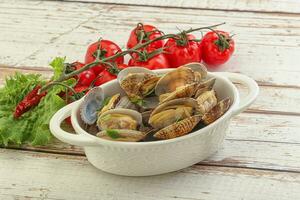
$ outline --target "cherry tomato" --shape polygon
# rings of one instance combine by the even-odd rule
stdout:
[[[216,66],[224,63],[229,60],[234,51],[235,45],[233,40],[229,35],[229,33],[222,31],[217,31],[221,37],[218,36],[217,33],[211,31],[211,32],[206,33],[201,42],[202,49],[203,55],[203,61],[209,65]]]
[[[77,61],[75,62],[74,62],[69,65],[67,65],[67,72],[69,73],[79,69],[83,67],[85,64]],[[78,79],[78,75],[75,75],[74,78],[77,79]]]
[[[162,36],[162,34],[163,33],[159,32],[157,28],[151,25],[143,25],[139,24],[137,27],[132,30],[127,43],[127,47],[128,49],[132,48],[138,44],[140,40],[142,39],[142,43],[143,43],[156,38]],[[146,48],[147,52],[148,51],[151,49],[157,49],[163,47],[164,43],[164,41],[163,40],[159,40],[152,43],[148,46]],[[143,33],[145,37],[141,38]]]
[[[85,91],[87,91],[89,87],[90,86],[87,86],[83,85],[85,86],[80,85],[76,85],[74,88],[75,92],[79,93]]]
[[[114,80],[117,76],[113,74],[112,74],[108,71],[106,69],[102,71],[98,76],[102,76],[96,79],[98,80],[96,80],[94,85],[97,86],[99,86],[109,81]]]
[[[96,56],[96,51],[99,47],[101,51],[100,54],[100,58],[103,58],[112,56],[119,52],[121,52],[121,50],[119,46],[113,42],[109,40],[101,40],[94,43],[90,44],[87,50],[85,57],[85,62],[86,64],[90,63],[94,61]],[[98,65],[93,67],[92,68],[92,69],[97,76],[101,71],[105,69],[106,68],[102,65]],[[122,56],[114,60],[116,61],[112,61],[110,62],[115,62],[119,64],[123,63],[124,61],[124,57]]]
[[[77,61],[72,63],[71,62],[72,68],[73,66],[75,70],[77,70],[83,67],[85,64]]]
[[[139,62],[138,57],[134,56],[129,61],[128,65],[131,66],[140,66],[145,67],[151,70],[157,69],[170,68],[170,65],[167,58],[166,59],[166,55],[162,53],[156,55],[151,58],[150,58],[146,61],[140,61]]]
[[[178,67],[185,64],[192,62],[201,62],[201,57],[202,55],[201,50],[199,47],[200,43],[195,41],[190,41],[196,37],[188,33],[187,38],[187,39],[190,40],[185,43],[182,41],[176,40],[172,38],[168,39],[168,40],[165,45],[165,50],[167,53],[165,54],[167,57],[171,67],[174,68]]]
[[[117,65],[120,70],[127,68],[129,66],[126,64],[119,64]]]
[[[96,77],[96,76],[93,70],[89,69],[89,70],[84,71],[81,73],[79,75],[78,85],[85,86],[90,86],[90,85],[92,82]]]

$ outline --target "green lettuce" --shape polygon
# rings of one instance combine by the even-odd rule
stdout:
[[[49,128],[49,122],[54,113],[65,105],[65,101],[59,96],[57,94],[65,89],[60,86],[55,86],[49,90],[47,94],[38,105],[22,115],[20,118],[16,119],[13,117],[13,113],[17,105],[27,94],[30,91],[38,84],[42,85],[46,82],[41,79],[40,75],[31,74],[27,75],[16,73],[15,75],[7,78],[4,87],[0,89],[0,145],[5,146],[12,144],[20,145],[20,144],[43,145],[47,144],[52,137]]]
[[[61,108],[66,105],[65,100],[61,98],[58,94],[66,89],[62,86],[54,86],[48,91],[46,96],[42,98],[39,104],[22,115],[20,118],[16,119],[13,116],[14,111],[18,103],[37,85],[45,85],[46,81],[38,74],[26,74],[16,73],[15,75],[7,77],[3,88],[0,88],[0,145],[2,146],[27,144],[34,145],[45,145],[51,140],[52,136],[49,129],[49,123],[52,116]],[[52,66],[54,73],[53,79],[57,79],[64,71],[64,66],[65,58],[57,57],[49,64]],[[75,84],[76,80],[72,78],[64,82],[64,84],[71,86]]]
[[[64,65],[66,58],[64,57],[57,57],[53,59],[50,63],[50,65],[53,69],[54,74],[53,77],[54,80],[60,77],[60,76],[64,71]]]

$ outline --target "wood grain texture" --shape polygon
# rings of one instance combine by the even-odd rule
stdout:
[[[88,199],[143,199],[147,200],[162,199],[170,200],[179,199],[187,200],[216,199],[230,200],[235,199],[260,200],[268,199],[277,200],[282,200],[299,199],[300,197],[298,190],[300,186],[300,173],[294,173],[222,167],[194,166],[180,171],[159,176],[145,177],[124,177],[112,175],[102,172],[91,166],[84,157],[48,154],[33,152],[26,152],[0,149],[1,158],[6,167],[0,167],[1,182],[0,183],[0,199],[7,199]],[[13,180],[11,174],[15,174]]]
[[[0,5],[0,85],[3,84],[4,77],[18,71],[25,73],[39,72],[46,77],[52,76],[47,63],[55,56],[67,56],[68,61],[83,60],[87,45],[102,36],[111,39],[124,46],[130,30],[138,22],[155,24],[166,32],[177,31],[176,27],[185,28],[201,26],[226,21],[225,30],[234,31],[237,50],[230,61],[219,70],[243,73],[258,81],[261,91],[257,100],[249,109],[232,120],[229,133],[217,154],[198,164],[181,171],[160,176],[136,178],[114,176],[97,170],[88,163],[81,148],[63,143],[55,139],[48,147],[23,146],[12,149],[0,149],[0,199],[142,199],[193,200],[212,199],[281,200],[300,199],[300,105],[300,70],[298,66],[300,39],[300,3],[292,0],[286,1],[279,0],[267,1],[226,0],[221,2],[208,0],[202,1],[168,1],[151,0],[147,1],[128,0],[124,1],[98,0],[29,1],[13,0],[1,0]],[[242,96],[247,92],[241,88]]]
[[[228,23],[222,29],[234,32],[237,46],[236,52],[230,61],[221,68],[222,71],[240,72],[266,84],[300,86],[299,79],[300,70],[298,64],[300,37],[300,22],[298,14],[285,14],[263,13],[216,11],[208,10],[196,11],[192,9],[142,7],[120,5],[79,3],[75,2],[31,1],[27,2],[15,0],[14,1],[4,0],[0,3],[1,14],[0,12],[0,44],[1,50],[0,63],[13,66],[28,66],[47,67],[49,61],[56,56],[67,56],[68,61],[83,60],[84,55],[87,45],[100,37],[109,38],[124,47],[127,38],[131,29],[139,22],[154,24],[166,32],[177,32],[176,26],[182,28],[197,27],[226,21]]]
[[[187,8],[202,9],[221,10],[225,10],[258,12],[272,12],[295,13],[300,13],[300,5],[299,1],[295,0],[271,0],[266,1],[254,0],[249,1],[245,0],[225,0],[227,1],[219,0],[202,0],[204,1],[192,0],[187,1],[183,0],[163,0],[165,1],[157,0],[98,0],[62,0],[65,1],[72,1],[98,3],[109,3],[131,5],[149,6],[170,7]]]

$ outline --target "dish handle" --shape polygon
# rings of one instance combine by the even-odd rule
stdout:
[[[226,77],[227,78],[232,82],[241,84],[247,88],[248,89],[248,93],[247,96],[240,100],[240,102],[237,108],[233,111],[233,115],[236,115],[242,112],[248,108],[255,100],[257,97],[259,92],[259,88],[258,85],[255,80],[252,79],[247,76],[240,74],[236,73],[224,72],[214,72],[216,73]]]
[[[76,101],[62,108],[57,112],[54,115],[51,119],[50,122],[49,127],[50,125],[50,130],[55,137],[62,141],[73,145],[84,146],[90,146],[95,144],[95,143],[92,139],[87,137],[84,135],[80,134],[70,133],[62,129],[61,128],[61,124],[65,119],[71,115],[71,111],[74,106],[75,103],[76,105]]]

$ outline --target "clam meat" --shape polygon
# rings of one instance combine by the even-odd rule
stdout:
[[[120,108],[114,108],[116,109],[109,110],[105,112],[100,115],[97,121],[98,126],[101,131],[96,135],[99,137],[105,139],[107,139],[119,141],[138,141],[144,138],[146,134],[139,130],[140,126],[142,126],[142,117],[141,113],[138,112],[133,110]]]

